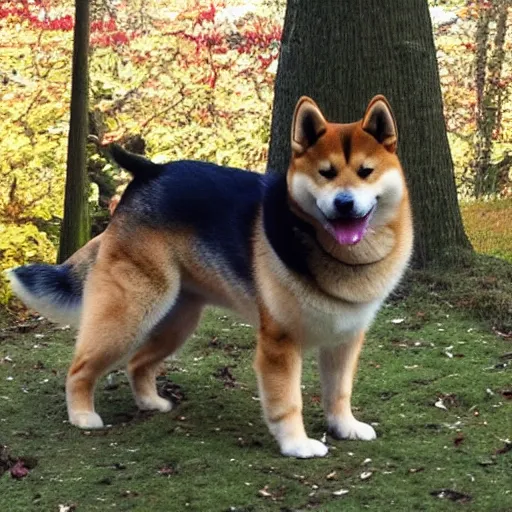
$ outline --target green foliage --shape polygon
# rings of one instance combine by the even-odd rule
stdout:
[[[498,70],[496,61],[502,61],[496,51],[496,17],[505,4],[494,2],[449,0],[435,3],[435,7],[442,7],[447,13],[458,16],[457,22],[433,27],[445,110],[446,122],[460,197],[473,197],[478,174],[491,174],[491,187],[498,195],[507,196],[511,193],[512,167],[506,155],[512,152],[512,103],[510,93],[512,89],[512,32],[506,32],[503,47],[503,68]],[[492,10],[492,19],[488,26],[488,39],[483,39],[478,30],[478,21]],[[485,51],[485,58],[478,59],[479,52]],[[490,154],[485,158],[487,143],[490,147]],[[487,126],[488,116],[491,124]],[[482,139],[488,140],[485,145]]]
[[[40,231],[36,226],[30,223],[25,223],[21,225],[5,225],[0,223],[0,304],[5,304],[10,296],[10,290],[6,283],[3,271],[22,264],[26,263],[42,261],[54,261],[56,254],[55,248],[48,238],[45,232]]]
[[[198,159],[260,171],[265,169],[269,136],[273,74],[266,69],[277,55],[278,24],[270,21],[278,6],[266,7],[260,15],[249,14],[240,22],[211,22],[210,1],[175,5],[179,13],[172,14],[158,2],[146,1],[142,10],[137,2],[116,11],[115,30],[106,26],[97,31],[99,20],[108,19],[109,13],[103,10],[109,3],[94,5],[91,30],[92,53],[90,60],[90,129],[104,144],[116,140],[122,144],[138,136],[148,156],[161,160]],[[50,241],[56,242],[54,227],[62,220],[70,93],[70,65],[72,49],[72,33],[68,15],[73,13],[73,3],[40,0],[47,6],[53,29],[43,28],[39,20],[39,1],[20,14],[5,16],[0,7],[0,45],[2,52],[0,75],[4,82],[0,96],[0,222],[6,236],[22,232],[18,226],[28,222],[32,230],[51,228]],[[118,171],[91,149],[89,155],[89,174],[93,181],[105,184],[91,196],[95,233],[105,225],[107,198],[103,195],[112,189],[111,183],[122,188],[123,178],[117,180]],[[28,254],[24,259],[19,252],[13,265],[38,260],[53,261],[53,253],[40,249],[41,240],[49,242],[43,231],[36,238],[27,233],[26,240],[15,239]],[[0,281],[0,302],[8,295]],[[8,3],[13,12],[24,4]]]

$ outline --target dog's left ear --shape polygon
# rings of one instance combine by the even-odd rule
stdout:
[[[370,102],[363,118],[362,125],[363,130],[371,135],[390,152],[396,152],[397,146],[397,129],[395,119],[390,106],[385,97],[381,95],[376,95]]]
[[[310,147],[316,144],[319,138],[325,133],[327,122],[324,117],[319,108],[313,100],[303,95],[299,100],[296,106],[293,118],[291,134],[291,144],[293,151],[299,154],[303,153]]]

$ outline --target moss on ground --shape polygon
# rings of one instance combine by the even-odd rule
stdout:
[[[382,310],[363,351],[354,400],[359,418],[375,425],[380,438],[373,443],[327,440],[332,449],[325,459],[299,460],[282,458],[262,421],[252,366],[255,331],[216,309],[208,311],[197,334],[190,340],[177,360],[167,362],[160,381],[163,391],[180,402],[170,414],[143,414],[136,411],[125,376],[120,372],[111,381],[103,380],[97,391],[97,409],[112,427],[98,432],[82,432],[67,424],[64,396],[64,377],[71,357],[73,333],[30,318],[20,325],[3,316],[0,322],[0,443],[7,447],[0,456],[0,471],[20,458],[31,468],[27,477],[17,480],[6,471],[0,478],[1,509],[10,511],[59,511],[59,505],[75,506],[77,511],[131,510],[136,511],[240,511],[359,510],[440,511],[462,510],[504,512],[512,510],[511,476],[512,454],[505,441],[512,436],[510,339],[494,334],[471,310],[461,313],[448,294],[455,284],[440,286],[441,276],[432,284],[425,276],[408,298],[397,296]],[[324,433],[316,360],[310,353],[304,367],[305,422],[310,435],[320,439]],[[332,493],[343,489],[349,492],[339,497]]]
[[[512,332],[512,265],[503,259],[479,254],[467,253],[457,259],[461,264],[457,268],[449,267],[444,268],[440,267],[421,271],[416,270],[408,272],[406,276],[390,300],[401,302],[405,297],[411,306],[427,303],[430,310],[459,311],[497,331],[507,334]]]

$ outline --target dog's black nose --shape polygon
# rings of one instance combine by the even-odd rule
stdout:
[[[339,214],[344,217],[350,216],[353,214],[354,206],[354,201],[353,196],[349,193],[344,192],[337,195],[334,200],[334,205]]]

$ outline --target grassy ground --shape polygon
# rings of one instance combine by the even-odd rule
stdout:
[[[488,202],[478,202],[465,204],[461,206],[464,226],[469,237],[475,248],[478,252],[501,257],[512,263],[512,198]]]
[[[364,350],[354,400],[360,419],[373,423],[380,437],[373,443],[328,440],[331,450],[325,459],[299,460],[282,458],[262,422],[252,368],[254,330],[214,309],[207,313],[201,327],[176,361],[168,362],[160,385],[180,404],[169,414],[141,414],[136,411],[125,376],[118,373],[112,382],[103,381],[97,392],[99,411],[112,428],[96,432],[82,432],[67,425],[63,384],[72,349],[72,333],[35,320],[16,325],[3,317],[0,332],[0,443],[7,446],[0,455],[0,473],[20,457],[31,472],[23,479],[14,479],[7,470],[0,478],[2,511],[58,511],[61,504],[82,511],[128,510],[141,511],[241,511],[358,510],[441,511],[463,510],[512,512],[512,452],[506,440],[512,438],[511,388],[511,340],[497,335],[467,315],[463,317],[433,289],[404,301],[397,296],[381,313]],[[315,358],[310,355],[305,363],[304,388],[305,420],[309,434],[320,439],[324,433]],[[343,489],[349,492],[340,496],[332,494]]]

